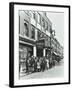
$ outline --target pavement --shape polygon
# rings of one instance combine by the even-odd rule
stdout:
[[[57,64],[53,67],[51,69],[45,70],[43,73],[42,71],[40,72],[31,73],[27,75],[27,74],[21,76],[20,79],[23,79],[21,80],[26,79],[32,79],[45,78],[53,78],[57,77],[55,78],[59,77],[63,77],[64,75],[64,64],[63,60],[58,64]]]

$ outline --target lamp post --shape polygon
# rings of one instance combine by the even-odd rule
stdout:
[[[55,35],[55,30],[50,29],[50,69],[52,66],[52,39]]]

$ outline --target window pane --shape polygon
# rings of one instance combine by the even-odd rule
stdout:
[[[42,26],[45,27],[45,21],[43,17],[42,20]]]
[[[38,29],[38,41],[41,37],[41,33]]]
[[[31,26],[31,38],[34,39],[35,39],[35,27],[33,26]]]
[[[46,37],[46,36],[43,32],[39,31],[38,32],[38,40],[39,40]]]
[[[29,23],[25,21],[24,26],[24,36],[25,34],[28,38],[29,34]]]

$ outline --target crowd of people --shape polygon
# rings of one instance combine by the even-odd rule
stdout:
[[[43,71],[43,72],[47,69],[48,70],[50,68],[55,65],[55,63],[50,61],[47,57],[38,57],[31,56],[30,58],[29,56],[26,60],[26,73],[32,72],[30,73],[34,72],[38,72]]]

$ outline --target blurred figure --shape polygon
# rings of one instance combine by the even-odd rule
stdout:
[[[39,59],[37,61],[37,71],[40,72],[40,68],[41,70]]]
[[[50,59],[46,58],[46,68],[48,71],[49,67],[49,60]]]
[[[36,57],[35,56],[34,68],[34,72],[38,71],[37,70],[37,62],[38,58]]]
[[[29,73],[29,58],[26,58],[26,73]]]
[[[43,71],[44,72],[46,64],[45,59],[45,57],[43,57],[41,63],[41,71]]]
[[[52,68],[53,63],[52,58],[50,58],[49,63],[49,68]]]
[[[30,63],[30,72],[34,72],[34,62],[35,64],[34,56],[31,56]]]

